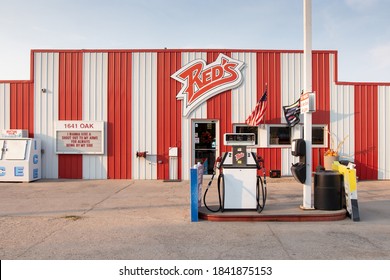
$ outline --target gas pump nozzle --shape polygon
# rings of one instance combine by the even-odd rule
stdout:
[[[221,169],[221,167],[222,157],[221,156],[217,157],[217,158],[215,162],[215,166],[214,170],[215,172],[215,168]]]
[[[258,169],[262,169],[264,165],[264,161],[263,157],[262,157],[258,155],[256,159],[256,160],[258,164]]]

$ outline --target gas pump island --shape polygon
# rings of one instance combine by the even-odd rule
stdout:
[[[212,178],[205,191],[203,199],[205,207],[212,212],[223,212],[228,209],[233,210],[256,210],[260,213],[264,208],[267,194],[266,185],[266,181],[264,165],[264,160],[254,152],[248,151],[247,147],[255,146],[255,134],[251,133],[226,133],[224,136],[224,144],[227,146],[232,146],[232,151],[224,153],[223,156],[217,159]],[[218,192],[219,206],[217,209],[213,209],[208,206],[206,200],[207,194],[215,174],[216,168],[220,171],[218,178]],[[263,170],[264,180],[257,173],[258,170]]]

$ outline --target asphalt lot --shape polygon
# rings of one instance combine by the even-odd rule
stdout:
[[[190,222],[189,181],[177,182],[122,180],[42,180],[31,183],[0,183],[0,260],[38,260],[81,260],[85,259],[136,260],[188,260],[212,260],[237,259],[256,260],[260,259],[277,260],[371,259],[376,260],[390,260],[390,181],[363,181],[358,183],[359,210],[361,221],[354,222],[348,218],[342,221],[320,222],[220,222],[202,221],[194,223]],[[268,196],[267,205],[283,204],[283,201],[295,201],[299,208],[302,195],[302,185],[289,178],[268,180]]]

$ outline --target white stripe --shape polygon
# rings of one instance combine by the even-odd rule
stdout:
[[[10,84],[8,83],[4,83],[0,84],[0,132],[4,129],[9,129],[10,127]]]
[[[42,156],[42,178],[58,178],[58,157],[55,152],[55,123],[58,119],[58,115],[59,73],[59,53],[35,53],[34,56],[34,136],[42,141],[42,148],[44,152]],[[41,90],[43,89],[47,90],[44,92]]]
[[[251,53],[241,52],[239,53],[232,53],[232,58],[236,59],[245,63],[243,70],[243,83],[239,87],[232,90],[231,99],[232,97],[232,123],[235,124],[239,123],[243,124],[252,111],[255,107],[257,102],[257,78],[256,80],[257,70],[256,53]]]
[[[132,80],[132,162],[132,173],[133,179],[157,179],[157,53],[132,53],[132,71],[133,75]],[[136,151],[143,152],[148,151],[146,158],[136,158]]]
[[[340,157],[354,162],[354,154],[355,150],[354,143],[355,136],[354,125],[354,85],[336,85],[334,81],[334,55],[330,54],[330,78],[331,82],[330,103],[330,130],[336,146],[346,137],[345,141],[340,151]]]
[[[303,53],[282,53],[281,58],[281,123],[287,123],[285,119],[283,109],[282,107],[293,104],[300,96],[301,91],[303,88]],[[291,148],[282,148],[281,151],[281,161],[282,165],[281,176],[291,176],[291,164],[298,162],[298,158],[291,155]],[[292,139],[301,138],[300,132],[301,126],[297,125],[292,128]],[[303,123],[303,116],[301,113],[300,118],[300,122]]]
[[[192,149],[192,142],[191,119],[207,119],[207,102],[205,102],[199,106],[191,113],[186,117],[182,117],[182,154],[181,152],[182,158],[182,174],[183,180],[189,180],[190,167],[194,163],[190,161],[194,156],[194,152]],[[184,66],[190,62],[196,59],[202,59],[207,60],[207,53],[201,52],[195,52],[190,53],[184,52],[182,54],[182,66]]]
[[[105,133],[104,137],[105,147],[105,151],[104,155],[83,155],[83,179],[107,179],[107,172],[108,168],[107,161],[107,105],[108,107],[107,101],[108,57],[108,53],[84,53],[83,56],[83,106],[82,110],[83,120],[94,121],[105,121]]]
[[[390,110],[389,112],[390,104],[390,86],[379,86],[378,89],[378,179],[390,179],[390,148],[388,144],[388,139],[390,139]]]

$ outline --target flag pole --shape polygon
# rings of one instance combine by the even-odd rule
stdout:
[[[267,100],[269,96],[268,93],[268,85],[269,84],[265,83],[265,92],[267,92]],[[265,128],[265,114],[263,118],[263,124]]]
[[[311,0],[303,0],[304,11],[304,54],[303,58],[304,86],[304,93],[312,92],[312,5]],[[303,202],[302,209],[313,209],[312,202],[312,134],[312,113],[308,111],[304,113],[304,139],[306,143],[306,180],[303,186]]]

